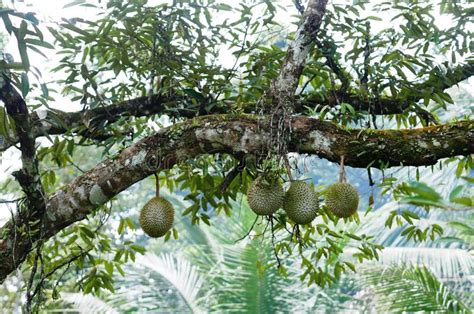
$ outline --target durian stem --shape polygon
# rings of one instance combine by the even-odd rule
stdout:
[[[339,182],[344,183],[346,182],[346,175],[344,165],[344,155],[342,155],[340,161],[339,178]]]
[[[160,195],[160,190],[159,177],[158,173],[154,173],[155,178],[156,190],[156,197],[159,197]]]
[[[276,238],[275,234],[274,223],[273,219],[274,219],[273,215],[269,215],[268,219],[269,219],[271,226],[272,240],[272,244],[274,252],[275,257],[277,262],[277,268],[279,269],[281,266],[281,261],[278,254],[276,246],[276,242],[275,238]]]
[[[291,166],[287,155],[286,153],[283,157],[284,163],[287,171],[288,177],[290,181],[293,181],[293,175],[292,177]]]
[[[371,186],[371,187],[375,185],[375,181],[374,183],[371,172],[371,168],[369,166],[367,169],[369,182],[369,186]]]

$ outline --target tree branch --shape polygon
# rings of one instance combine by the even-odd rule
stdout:
[[[326,10],[327,0],[310,0],[303,15],[303,20],[296,32],[294,40],[289,44],[285,60],[277,78],[272,83],[270,91],[270,95],[276,98],[277,105],[286,106],[290,107],[301,75],[308,56],[314,44],[316,38],[316,34],[319,29]]]
[[[270,118],[245,115],[217,115],[196,118],[163,129],[154,135],[145,138],[125,149],[111,159],[105,160],[89,171],[80,176],[48,198],[44,223],[45,228],[44,239],[51,237],[64,228],[79,220],[83,219],[93,210],[130,186],[161,169],[168,169],[179,163],[203,154],[224,153],[236,156],[266,153],[270,140]],[[314,154],[338,163],[341,155],[345,155],[345,164],[354,167],[380,167],[432,165],[442,158],[474,154],[474,121],[464,121],[451,124],[417,129],[393,130],[344,129],[332,123],[304,117],[294,117],[292,123],[292,131],[288,151],[292,152]],[[30,241],[20,235],[14,242],[13,220],[0,229],[0,283],[4,280],[27,255],[31,249]]]
[[[355,110],[369,112],[372,114],[381,115],[398,114],[402,113],[412,105],[423,99],[426,93],[431,93],[435,90],[442,91],[454,86],[468,78],[474,75],[474,63],[468,63],[449,70],[444,74],[437,70],[433,70],[429,77],[425,82],[413,85],[412,87],[406,87],[400,91],[400,94],[407,94],[411,96],[407,97],[387,97],[366,99],[361,95],[347,92],[343,90],[336,91],[335,96],[332,92],[326,95],[316,94],[308,94],[300,104],[300,108],[297,107],[297,111],[301,110],[301,107],[308,106],[313,106],[316,104],[326,105],[333,107],[337,105],[336,96],[339,102],[344,102],[352,105]]]
[[[155,114],[166,115],[177,118],[192,118],[198,115],[199,104],[194,108],[187,108],[183,105],[193,101],[185,96],[152,95],[119,102],[106,107],[100,107],[82,112],[66,112],[58,110],[48,110],[45,119],[40,119],[36,113],[31,114],[31,123],[34,127],[33,134],[37,137],[47,135],[54,135],[70,133],[100,140],[106,139],[109,135],[101,133],[93,127],[101,121],[107,120],[107,124],[111,124],[123,117],[141,117]],[[422,99],[422,92],[432,88],[439,88],[443,90],[455,86],[460,82],[474,75],[474,64],[465,64],[450,70],[444,75],[433,73],[427,81],[417,85],[414,89],[419,95],[404,99],[390,97],[366,100],[361,95],[338,91],[334,93],[341,102],[350,104],[357,110],[370,112],[377,115],[397,114],[402,113],[409,108],[410,104],[415,103]],[[313,107],[317,104],[332,107],[338,105],[333,92],[323,95],[314,93],[306,95],[294,101],[293,106],[295,113],[302,113],[307,110],[304,106]],[[225,106],[215,106],[205,114],[220,114],[227,113],[233,108],[233,103],[225,103]],[[0,153],[19,142],[18,135],[0,142]],[[255,104],[249,104],[243,108],[245,113],[252,113],[255,109]],[[88,131],[75,132],[74,129],[83,127]]]
[[[25,102],[19,93],[13,87],[8,77],[3,74],[4,83],[0,91],[0,98],[5,104],[8,113],[15,123],[15,131],[18,137],[21,153],[22,169],[13,173],[23,190],[27,199],[27,208],[26,217],[36,217],[37,219],[45,212],[45,193],[40,179],[38,163],[36,156],[35,137],[32,131],[30,116]]]

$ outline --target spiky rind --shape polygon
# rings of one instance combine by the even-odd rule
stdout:
[[[145,204],[140,213],[139,220],[142,229],[147,235],[151,237],[156,238],[160,237],[166,234],[172,227],[174,219],[174,209],[172,205],[169,201],[164,198],[160,197],[154,197]]]
[[[351,216],[357,211],[359,202],[359,195],[357,191],[351,184],[347,183],[343,183],[339,182],[332,185],[327,189],[326,194],[326,205],[329,210],[336,216],[342,218],[346,218]]]
[[[284,209],[291,220],[298,224],[307,224],[314,220],[318,214],[319,208],[319,198],[317,193],[316,193],[311,185],[303,181],[293,181],[288,189],[285,196]]]
[[[252,183],[249,187],[247,193],[247,198],[249,206],[257,215],[269,215],[275,213],[279,208],[283,207],[285,193],[282,185],[276,180],[269,182],[259,175]]]

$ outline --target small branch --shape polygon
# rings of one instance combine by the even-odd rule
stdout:
[[[305,10],[305,9],[300,0],[294,0],[294,3],[296,8],[301,15],[303,15]]]
[[[156,197],[159,197],[160,195],[160,188],[159,177],[158,173],[154,173],[155,181],[155,191]]]
[[[275,236],[274,224],[273,219],[273,215],[270,215],[268,219],[269,219],[271,226],[272,240],[272,244],[275,257],[277,261],[277,268],[280,268],[281,266],[281,261],[278,255],[278,253],[276,249]]]
[[[288,155],[284,155],[283,158],[285,166],[287,171],[288,177],[290,181],[293,181],[293,177],[291,169],[291,167],[288,157]]]
[[[45,194],[39,173],[38,161],[36,157],[35,137],[32,131],[28,109],[25,102],[18,92],[14,88],[11,83],[10,78],[2,74],[5,82],[0,91],[0,98],[5,104],[8,113],[15,123],[15,130],[20,142],[22,169],[13,173],[20,185],[27,198],[29,211],[28,218],[31,213],[36,212],[36,217],[40,218],[45,209]]]
[[[20,200],[22,199],[20,197],[19,199],[11,200],[0,200],[0,204],[5,204],[16,203]]]
[[[38,266],[38,264],[41,254],[41,249],[43,245],[43,241],[40,240],[37,244],[37,247],[35,253],[34,261],[29,278],[27,286],[26,297],[26,313],[31,313],[32,311],[31,307],[35,294],[32,294],[32,291],[31,291],[36,274]]]
[[[337,77],[341,82],[341,91],[346,91],[348,88],[350,84],[350,80],[346,75],[344,71],[338,63],[334,58],[334,53],[330,47],[328,47],[328,43],[326,42],[324,43],[319,40],[316,40],[315,43],[318,48],[326,59],[326,63],[325,64],[335,73]]]
[[[364,65],[363,72],[362,76],[360,80],[363,91],[368,94],[368,80],[370,64],[370,54],[371,50],[370,43],[370,22],[366,20],[366,33],[364,37],[365,38],[364,57]]]
[[[219,188],[222,193],[224,193],[236,177],[242,172],[245,167],[245,158],[243,155],[240,159],[239,164],[232,169],[225,177]]]
[[[341,155],[340,160],[339,178],[339,182],[344,183],[346,182],[346,176],[344,162],[344,155]]]
[[[248,237],[253,229],[255,225],[256,224],[259,217],[260,216],[256,216],[256,217],[252,225],[246,234],[242,237],[234,241],[234,243],[237,243]]]
[[[371,167],[368,167],[367,170],[369,183],[369,187],[370,185],[371,187],[375,185],[375,182],[373,180],[371,171]]]
[[[36,113],[31,113],[31,122],[33,126],[33,135],[37,137],[62,134],[70,132],[74,135],[92,139],[101,142],[114,135],[107,133],[102,133],[88,129],[86,125],[93,126],[96,122],[106,120],[108,124],[114,123],[122,117],[137,117],[150,116],[154,114],[167,115],[173,118],[194,118],[197,110],[187,109],[177,109],[182,104],[193,102],[185,96],[171,95],[158,95],[140,97],[112,104],[108,106],[96,108],[82,112],[65,112],[57,110],[47,111],[46,118],[40,119]],[[411,95],[416,94],[406,99],[386,97],[380,97],[367,100],[362,98],[359,94],[337,91],[337,98],[342,102],[350,104],[358,111],[368,111],[375,115],[386,115],[402,113],[422,99],[424,90],[434,87],[445,90],[474,75],[474,64],[465,64],[449,70],[444,77],[436,73],[423,83],[417,84],[409,90]],[[307,111],[306,107],[314,107],[316,103],[322,107],[326,106],[333,107],[337,105],[331,90],[328,94],[322,96],[314,93],[306,94],[293,100],[291,106],[294,113],[303,113]],[[0,153],[11,147],[20,142],[18,136],[13,136],[0,141]],[[224,102],[225,106],[215,106],[206,114],[225,114],[234,104],[230,102]],[[241,105],[245,113],[255,113],[255,103]],[[423,115],[423,108],[413,110]],[[56,124],[58,120],[63,121],[61,125]],[[425,110],[429,117],[433,115]]]
[[[37,295],[42,288],[45,280],[47,279],[55,273],[60,269],[66,265],[68,269],[72,263],[87,254],[93,249],[91,248],[85,251],[82,251],[81,249],[81,253],[75,256],[56,266],[47,273],[41,277],[41,278],[34,291],[31,296],[32,299]],[[59,277],[63,277],[64,273],[63,274]]]

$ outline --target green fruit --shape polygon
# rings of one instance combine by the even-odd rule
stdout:
[[[164,235],[172,228],[174,217],[174,209],[171,203],[167,200],[161,197],[154,197],[145,204],[140,213],[139,222],[143,230],[148,236],[156,238]]]
[[[357,191],[350,183],[335,183],[328,188],[326,192],[326,205],[328,209],[338,217],[342,218],[346,218],[352,216],[358,210],[359,196]]]
[[[281,184],[276,180],[269,182],[260,175],[258,178],[254,180],[248,189],[247,194],[247,198],[249,206],[257,215],[269,215],[274,213],[283,206],[284,199],[285,193]]]
[[[298,224],[305,224],[309,223],[314,220],[318,213],[319,209],[319,203],[318,194],[316,193],[311,185],[303,181],[293,181],[290,185],[285,197],[284,208],[289,218]]]

